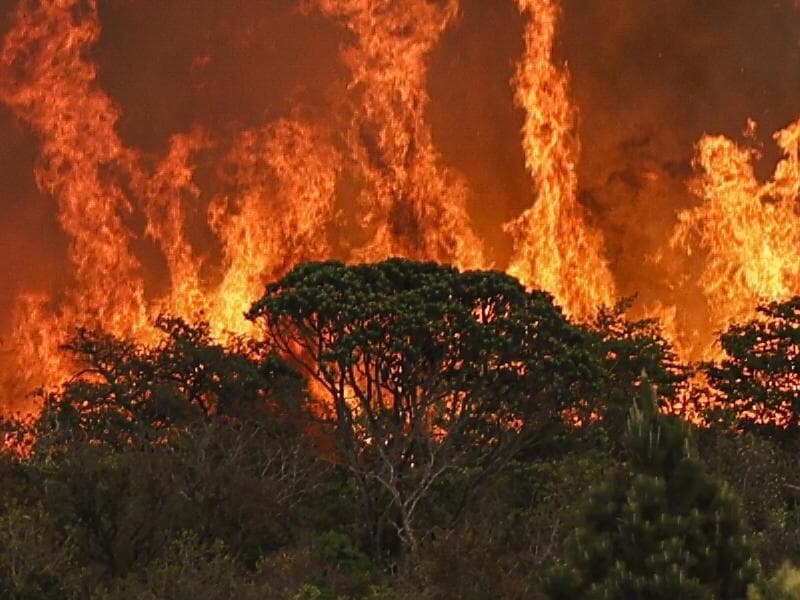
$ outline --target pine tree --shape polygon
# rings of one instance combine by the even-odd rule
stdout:
[[[626,468],[610,476],[608,481],[590,491],[581,515],[581,525],[568,539],[566,561],[549,572],[545,581],[546,590],[553,599],[656,599],[745,598],[748,584],[755,580],[758,570],[744,535],[737,499],[727,486],[710,478],[694,454],[690,438],[690,426],[678,418],[657,413],[655,391],[647,384],[645,396],[631,408],[624,440],[628,461]]]

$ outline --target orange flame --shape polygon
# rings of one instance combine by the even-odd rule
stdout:
[[[698,143],[695,165],[701,173],[690,187],[704,201],[700,206],[681,212],[671,240],[672,246],[683,248],[688,255],[698,250],[706,253],[704,268],[699,282],[708,300],[714,329],[723,329],[732,323],[754,317],[757,304],[770,300],[783,300],[800,292],[800,216],[795,208],[800,192],[800,120],[773,136],[785,155],[777,165],[773,178],[762,184],[756,178],[753,167],[757,152],[749,148],[742,148],[723,136],[706,136]],[[752,121],[747,130],[756,131]]]
[[[421,0],[398,2],[383,0],[315,0],[325,14],[342,18],[357,42],[343,53],[343,60],[353,73],[350,88],[357,91],[359,105],[353,116],[348,142],[365,185],[361,198],[367,209],[363,223],[372,233],[370,241],[353,252],[352,259],[367,261],[397,256],[453,263],[464,269],[484,265],[482,244],[472,231],[466,207],[467,186],[458,174],[442,165],[425,118],[428,97],[426,89],[426,57],[458,11],[458,1],[432,2]]]
[[[90,1],[85,9],[77,0],[56,2],[21,2],[15,14],[15,25],[6,38],[0,61],[3,70],[0,97],[39,134],[42,144],[42,158],[36,169],[37,185],[58,199],[60,224],[71,239],[70,257],[74,267],[75,283],[68,297],[59,306],[56,328],[41,317],[42,307],[34,308],[27,302],[29,309],[18,329],[40,327],[62,331],[74,322],[79,311],[83,322],[101,322],[111,331],[118,334],[134,334],[147,326],[140,264],[130,250],[132,235],[123,222],[132,209],[125,187],[134,172],[134,155],[124,147],[114,128],[120,115],[105,94],[94,87],[96,68],[84,59],[85,51],[98,39],[100,27],[94,3]],[[40,336],[51,345],[60,338],[44,333]],[[24,362],[36,368],[40,363]]]
[[[126,147],[115,130],[120,113],[106,94],[96,85],[96,68],[85,56],[101,34],[95,0],[60,0],[21,2],[1,54],[0,98],[37,132],[42,144],[42,158],[36,172],[39,188],[57,198],[61,225],[71,239],[70,254],[76,278],[68,293],[57,296],[31,295],[19,299],[14,335],[27,382],[32,385],[58,381],[68,374],[71,367],[57,351],[66,334],[76,325],[100,326],[117,335],[133,336],[145,342],[156,339],[151,323],[157,312],[166,311],[192,319],[204,312],[219,331],[241,332],[248,327],[242,313],[259,293],[265,280],[278,276],[299,261],[327,256],[330,252],[323,230],[333,218],[334,191],[340,157],[314,128],[284,119],[260,131],[245,132],[229,155],[235,196],[219,196],[209,207],[209,223],[223,245],[223,272],[216,287],[201,277],[204,258],[192,247],[187,234],[187,207],[201,196],[191,164],[192,156],[212,143],[201,130],[173,136],[167,156],[148,173],[141,154]],[[144,268],[131,246],[136,236],[132,222],[138,210],[145,220],[144,233],[159,246],[170,274],[170,289],[166,298],[147,298]]]
[[[20,296],[17,308],[15,341],[25,384],[55,383],[72,369],[57,349],[74,325],[101,326],[113,333],[151,342],[157,334],[150,324],[157,313],[165,311],[191,319],[204,314],[219,335],[249,331],[243,313],[267,280],[279,277],[300,261],[335,257],[362,262],[396,256],[453,263],[464,269],[492,264],[470,222],[466,179],[443,161],[428,121],[428,57],[459,12],[459,0],[303,0],[340,24],[350,33],[341,58],[349,70],[347,105],[335,114],[340,121],[329,128],[292,117],[248,129],[226,144],[200,128],[174,135],[164,156],[147,155],[126,145],[116,129],[121,112],[99,86],[90,53],[101,32],[96,0],[20,0],[0,54],[0,99],[38,136],[42,154],[35,173],[38,187],[57,202],[60,222],[69,239],[73,278],[68,289]],[[616,293],[601,235],[578,200],[577,164],[581,151],[568,69],[553,56],[560,15],[558,0],[514,0],[525,20],[525,51],[513,80],[516,104],[525,112],[522,140],[526,166],[536,189],[535,202],[506,228],[514,242],[508,271],[529,286],[548,290],[571,317],[588,320],[600,306],[614,304]],[[704,203],[680,213],[670,248],[703,255],[705,261],[700,284],[708,300],[715,330],[752,315],[755,304],[800,293],[800,218],[795,207],[800,189],[800,119],[774,136],[784,155],[770,181],[759,183],[752,164],[757,153],[720,136],[706,136],[698,143],[695,164],[700,176],[690,185]],[[212,150],[223,156],[219,189],[203,190],[195,175],[201,155]],[[142,239],[159,251],[168,272],[167,291],[154,291]],[[352,190],[357,200],[357,232],[343,233],[341,200]],[[676,307],[657,305],[655,309],[680,347]],[[199,218],[210,241],[207,248],[189,235]],[[745,137],[756,139],[756,123],[749,120]]]
[[[567,313],[579,319],[585,319],[594,314],[599,306],[613,304],[615,297],[614,281],[603,257],[604,246],[601,234],[588,226],[582,208],[578,202],[576,164],[581,149],[576,130],[576,111],[569,99],[569,75],[567,69],[554,64],[553,48],[560,11],[554,0],[517,0],[520,11],[528,14],[530,19],[525,32],[525,54],[518,67],[515,79],[517,103],[526,111],[523,139],[527,167],[538,187],[536,203],[506,227],[515,240],[515,248],[509,272],[525,283],[551,292]]]
[[[242,314],[262,292],[264,282],[280,276],[297,263],[306,260],[326,258],[330,253],[324,229],[334,216],[334,194],[339,162],[338,153],[312,128],[304,124],[284,120],[258,131],[246,131],[228,157],[228,161],[233,167],[234,196],[221,196],[209,208],[209,222],[222,241],[224,248],[224,276],[211,301],[209,318],[216,328],[239,333],[249,330],[249,324]]]

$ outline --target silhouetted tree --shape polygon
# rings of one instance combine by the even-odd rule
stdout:
[[[476,483],[503,463],[538,426],[560,420],[562,411],[588,395],[586,384],[599,375],[599,364],[586,334],[569,324],[546,293],[526,291],[515,279],[498,272],[459,272],[451,267],[395,259],[372,265],[346,266],[337,262],[309,263],[299,266],[281,280],[269,286],[264,297],[255,303],[247,316],[263,325],[276,350],[312,380],[325,397],[319,413],[334,426],[339,456],[354,474],[372,530],[374,553],[382,552],[381,530],[389,523],[407,548],[416,548],[415,518],[418,507],[440,476],[459,465],[471,465]]]
[[[610,308],[603,307],[587,327],[598,336],[598,352],[605,363],[605,390],[597,399],[595,411],[603,417],[602,425],[611,431],[612,439],[619,439],[625,427],[631,397],[638,393],[644,377],[656,388],[660,406],[668,407],[685,385],[688,375],[688,368],[681,364],[670,343],[663,335],[660,325],[656,319],[647,319],[630,320],[625,314],[632,304],[632,299],[627,299]]]
[[[160,317],[155,324],[164,334],[162,341],[154,346],[148,346],[102,332],[80,329],[63,349],[74,357],[81,370],[58,390],[45,394],[42,413],[36,422],[34,434],[37,452],[61,451],[73,443],[94,443],[119,448],[141,441],[159,441],[171,432],[214,416],[253,416],[271,409],[286,416],[302,403],[303,385],[301,378],[278,359],[266,353],[263,346],[235,339],[227,345],[212,339],[207,323],[188,324],[178,318]]]
[[[756,428],[765,431],[775,431],[776,425],[785,426],[795,432],[800,422],[800,296],[784,302],[774,302],[758,307],[759,317],[745,323],[733,325],[720,335],[720,344],[726,355],[722,360],[704,366],[711,388],[720,394],[725,403],[722,409],[740,425],[749,426],[760,423]]]

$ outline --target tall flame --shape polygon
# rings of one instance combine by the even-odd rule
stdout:
[[[70,258],[74,266],[75,282],[68,299],[60,305],[58,330],[74,322],[78,307],[84,322],[102,322],[107,329],[118,334],[131,334],[145,327],[147,322],[140,265],[130,249],[132,236],[123,219],[133,210],[125,189],[133,171],[134,156],[123,145],[114,130],[119,114],[105,94],[94,86],[97,69],[83,58],[87,50],[99,37],[100,27],[94,3],[75,0],[63,0],[56,2],[21,2],[15,14],[14,27],[8,34],[0,59],[2,74],[0,97],[39,134],[42,145],[42,158],[36,169],[37,185],[58,199],[60,224],[71,239]],[[29,297],[23,325],[26,329],[53,325],[40,318],[40,308],[35,310]],[[43,335],[50,343],[59,337]]]
[[[372,233],[370,242],[352,252],[355,260],[373,260],[395,255],[454,263],[461,267],[477,267],[484,263],[481,242],[472,231],[466,206],[467,186],[459,175],[441,164],[441,158],[435,148],[425,114],[429,99],[426,89],[427,55],[458,11],[458,1],[432,2],[425,0],[316,0],[317,5],[326,14],[342,19],[355,36],[356,43],[344,51],[343,60],[352,72],[351,89],[357,91],[357,105],[349,135],[349,145],[365,183],[362,200],[367,209],[363,223]]]
[[[172,136],[168,154],[156,168],[154,174],[149,178],[140,173],[139,186],[143,200],[143,210],[146,220],[145,234],[156,242],[164,255],[170,273],[170,286],[169,297],[161,301],[160,309],[174,314],[190,316],[197,315],[203,310],[205,300],[200,279],[201,260],[196,254],[188,240],[188,222],[186,204],[199,198],[200,191],[194,180],[194,172],[190,165],[193,153],[206,147],[209,143],[202,131],[198,129],[189,134],[180,134]]]
[[[773,136],[785,156],[778,162],[773,178],[765,183],[758,182],[752,163],[757,154],[753,149],[741,147],[723,136],[706,136],[698,142],[695,164],[700,173],[692,185],[693,191],[704,201],[700,206],[681,212],[671,242],[674,247],[680,247],[690,254],[699,249],[707,254],[699,284],[707,297],[715,329],[725,328],[732,323],[754,316],[757,304],[766,300],[782,300],[800,292],[800,215],[797,210],[797,202],[800,197],[800,119]]]
[[[330,255],[325,229],[333,219],[335,186],[341,158],[317,128],[287,119],[241,135],[226,159],[231,193],[214,198],[208,210],[209,224],[222,245],[223,263],[219,277],[203,277],[207,253],[198,253],[189,240],[189,207],[197,207],[202,193],[194,180],[193,155],[214,144],[201,129],[173,136],[166,156],[156,163],[124,145],[116,130],[120,111],[96,83],[96,68],[86,55],[101,34],[96,0],[21,0],[0,56],[0,98],[40,136],[43,157],[35,170],[38,186],[58,200],[60,223],[69,237],[75,281],[66,294],[23,296],[18,303],[14,334],[21,365],[29,367],[25,379],[29,384],[59,381],[70,369],[57,348],[75,325],[99,326],[115,334],[131,336],[146,342],[156,339],[151,323],[156,313],[166,311],[192,319],[203,313],[223,332],[241,332],[249,326],[242,315],[268,279],[278,277],[298,262]],[[169,272],[169,290],[165,297],[148,297],[145,284],[145,268],[133,248],[135,238],[148,236],[161,251]],[[135,233],[139,216],[145,221],[142,233]]]
[[[555,0],[516,0],[521,12],[528,14],[530,20],[525,31],[525,55],[519,64],[514,80],[517,102],[526,112],[523,136],[526,165],[538,187],[536,202],[518,218],[506,227],[514,237],[515,246],[509,272],[527,284],[550,291],[568,314],[580,319],[591,317],[599,306],[612,304],[616,295],[612,276],[604,259],[604,246],[601,234],[590,228],[577,198],[578,183],[576,169],[580,148],[576,127],[576,110],[569,100],[569,74],[565,67],[555,64],[553,56],[554,43],[560,12]]]
[[[355,262],[398,256],[452,263],[464,269],[492,264],[471,224],[467,205],[471,198],[465,177],[448,165],[438,150],[428,120],[428,57],[459,14],[459,0],[297,0],[340,23],[349,35],[341,58],[348,70],[346,102],[331,111],[331,123],[307,122],[302,107],[293,106],[284,118],[251,126],[228,140],[200,127],[173,134],[163,155],[129,147],[117,131],[121,111],[99,85],[91,53],[102,32],[96,0],[20,0],[0,52],[0,99],[37,137],[42,151],[34,172],[39,189],[56,201],[60,223],[68,238],[72,277],[65,288],[20,296],[16,308],[15,341],[26,384],[55,383],[71,370],[57,347],[75,325],[96,326],[149,343],[157,337],[151,325],[155,314],[166,311],[192,320],[204,314],[220,337],[250,329],[242,315],[267,280],[278,278],[298,262],[335,256]],[[513,79],[515,101],[524,113],[522,147],[536,196],[530,207],[505,227],[514,242],[508,271],[530,286],[548,290],[569,315],[582,320],[615,301],[615,284],[605,257],[604,241],[578,199],[578,113],[570,98],[570,71],[553,56],[560,15],[559,0],[513,0],[525,20],[524,51]],[[769,182],[759,182],[754,169],[755,151],[720,136],[706,136],[698,143],[694,163],[699,174],[690,185],[703,203],[681,213],[669,247],[700,255],[705,260],[699,284],[706,295],[715,329],[750,316],[756,303],[800,293],[800,119],[774,136],[784,155]],[[660,317],[680,345],[677,306],[659,306]],[[203,183],[210,156],[218,179],[207,188]],[[749,123],[747,136],[755,138],[755,123]]]

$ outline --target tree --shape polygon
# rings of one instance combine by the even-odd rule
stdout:
[[[651,388],[640,405],[632,408],[625,441],[630,468],[617,471],[607,482],[592,489],[581,514],[581,526],[570,535],[566,562],[550,572],[545,587],[552,598],[666,599],[679,598],[744,598],[749,583],[755,580],[757,569],[744,535],[737,501],[728,487],[710,478],[694,455],[688,434],[690,426],[676,417],[658,414],[655,393]]]
[[[620,434],[624,431],[631,396],[636,394],[645,377],[656,388],[660,406],[667,406],[683,388],[688,375],[687,369],[681,364],[670,343],[663,335],[657,319],[628,319],[625,314],[632,304],[633,298],[620,301],[615,307],[602,307],[595,318],[589,324],[589,329],[598,336],[598,352],[604,359],[606,378],[606,391],[599,399],[602,404],[596,408],[603,417],[603,423],[615,434]]]
[[[588,394],[585,383],[595,380],[600,368],[586,334],[569,324],[545,292],[527,292],[515,279],[497,272],[459,272],[452,267],[394,259],[379,264],[347,266],[335,261],[303,264],[267,288],[266,294],[253,305],[247,316],[261,324],[277,352],[312,380],[323,400],[317,411],[334,429],[338,457],[353,473],[370,527],[374,554],[383,553],[383,528],[390,525],[406,548],[414,550],[418,542],[414,524],[418,508],[440,476],[462,464],[473,467],[475,485],[500,466],[540,425],[559,420],[564,409],[575,406]]]
[[[104,600],[122,600],[132,598],[147,600],[182,600],[188,598],[196,600],[215,600],[221,598],[235,598],[243,600],[257,600],[277,596],[267,584],[254,581],[253,575],[243,568],[230,550],[221,542],[204,542],[194,534],[184,533],[165,545],[160,555],[146,570],[113,580],[107,589],[98,591],[92,596]]]
[[[75,444],[101,444],[117,449],[140,442],[163,441],[165,436],[198,421],[206,421],[213,416],[223,417],[254,416],[268,409],[288,418],[294,401],[299,407],[303,391],[302,380],[279,360],[264,350],[263,346],[235,339],[227,346],[212,339],[208,323],[187,324],[181,319],[162,316],[155,323],[164,334],[161,342],[151,347],[99,331],[80,329],[64,347],[82,369],[59,389],[44,395],[43,410],[34,427],[35,450],[40,453],[62,452]]]
[[[68,536],[59,535],[50,517],[41,504],[28,504],[23,506],[19,498],[3,505],[0,514],[0,538],[2,545],[0,556],[0,598],[53,600],[80,597],[79,588],[80,575],[75,564],[74,545]]]
[[[800,296],[784,302],[773,302],[758,308],[759,317],[746,323],[733,325],[720,335],[720,343],[726,355],[722,361],[704,366],[711,388],[722,396],[725,411],[742,425],[765,431],[774,431],[776,425],[796,433],[800,420]]]

